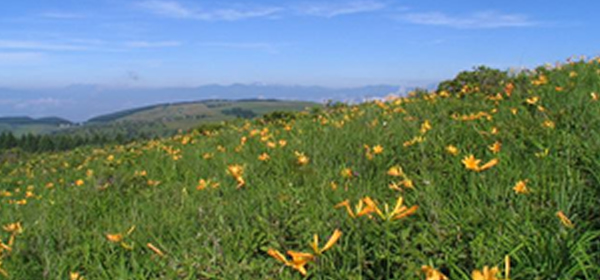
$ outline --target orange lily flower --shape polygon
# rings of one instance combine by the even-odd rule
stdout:
[[[156,254],[161,257],[164,257],[165,255],[162,251],[151,243],[147,243],[146,246]]]
[[[300,272],[304,277],[308,273],[305,267],[308,262],[314,260],[314,256],[310,253],[306,253],[293,251],[287,251],[287,254],[291,256],[293,260],[289,261],[282,253],[274,249],[269,249],[267,253],[272,257],[285,264],[285,265],[293,268]]]
[[[478,270],[474,270],[472,273],[472,280],[500,280],[500,279],[496,277],[499,272],[499,271],[498,267],[494,267],[490,269],[488,266],[485,266],[482,271]]]
[[[518,194],[525,194],[529,193],[529,190],[526,185],[528,181],[529,180],[521,180],[517,182],[513,188],[514,192]]]
[[[475,171],[479,171],[479,162],[480,164],[481,160],[477,159],[471,154],[463,159],[462,162],[465,166],[466,169]]]
[[[496,143],[495,141],[495,143],[488,147],[490,151],[491,151],[495,154],[500,152],[501,148],[501,143],[497,141]]]
[[[430,266],[422,266],[421,270],[426,276],[426,280],[448,280],[448,277],[443,274],[439,271]]]
[[[482,166],[480,167],[478,171],[483,171],[488,169],[498,164],[499,160],[499,159],[496,158],[491,160]]]
[[[329,240],[327,242],[324,247],[319,249],[319,239],[318,235],[315,234],[311,246],[316,255],[320,255],[324,252],[332,247],[338,240],[341,237],[342,233],[339,229],[335,229],[333,233]]]
[[[389,176],[398,177],[402,177],[405,175],[403,169],[398,165],[397,165],[390,168],[387,173]]]
[[[561,222],[565,227],[572,228],[574,227],[574,225],[570,219],[561,211],[558,211],[556,214],[556,215],[560,220]]]

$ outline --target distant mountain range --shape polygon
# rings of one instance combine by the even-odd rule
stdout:
[[[251,84],[211,85],[185,88],[181,87],[165,88],[115,88],[92,85],[75,85],[63,88],[37,89],[18,89],[0,88],[0,117],[11,116],[29,116],[35,118],[50,116],[56,116],[76,122],[84,122],[95,116],[128,109],[149,106],[157,104],[181,102],[214,99],[248,99],[253,98],[262,99],[297,100],[320,102],[328,100],[351,102],[358,102],[366,98],[381,97],[391,94],[403,94],[417,87],[430,89],[435,87],[434,83],[403,86],[385,85],[377,85],[352,88],[331,88],[316,86],[298,86]]]

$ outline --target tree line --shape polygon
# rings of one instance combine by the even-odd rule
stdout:
[[[130,142],[134,139],[123,134],[116,134],[111,136],[100,134],[96,134],[89,136],[63,134],[51,135],[35,135],[30,133],[20,136],[16,136],[10,132],[2,132],[0,135],[0,150],[19,149],[28,152],[41,152],[64,151],[87,145],[125,144]]]

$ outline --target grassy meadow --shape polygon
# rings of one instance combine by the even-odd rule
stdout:
[[[600,279],[600,59],[570,61],[512,74],[497,80],[464,80],[444,90],[351,105],[339,104],[268,121],[232,121],[221,131],[197,131],[161,140],[100,148],[79,148],[70,152],[33,155],[25,160],[4,163],[0,168],[0,279],[196,279],[485,279]]]

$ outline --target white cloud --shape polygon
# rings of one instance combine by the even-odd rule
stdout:
[[[208,21],[234,21],[255,18],[260,18],[274,16],[283,9],[276,7],[268,7],[249,9],[219,9],[209,10],[197,9],[186,7],[178,2],[174,1],[160,0],[149,0],[138,3],[139,7],[155,14],[167,17],[185,19],[192,19]]]
[[[355,1],[343,3],[325,3],[311,4],[299,7],[298,10],[300,13],[308,15],[326,17],[330,18],[338,16],[345,15],[360,13],[371,12],[377,11],[385,8],[386,4],[382,2],[369,0],[363,1]]]
[[[22,63],[35,62],[40,60],[43,58],[44,54],[39,52],[0,52],[0,64],[17,63]]]
[[[535,26],[540,23],[533,21],[527,16],[520,14],[505,14],[493,11],[484,11],[462,16],[452,16],[439,12],[417,13],[410,13],[399,16],[399,19],[415,24],[452,27],[457,28],[473,29],[480,28],[493,28],[516,27],[526,27]]]
[[[41,52],[116,52],[121,52],[133,49],[150,48],[158,48],[177,47],[183,44],[178,41],[144,41],[144,40],[120,42],[108,42],[100,40],[90,39],[72,39],[64,38],[61,42],[49,41],[6,40],[0,40],[0,51],[5,50],[15,50],[18,52],[3,52],[4,56],[19,57],[32,56],[35,54],[40,55],[34,51]]]
[[[258,43],[250,42],[245,42],[241,43],[233,42],[205,42],[203,43],[199,43],[199,45],[204,47],[219,48],[236,49],[253,50],[266,52],[271,53],[279,53],[278,47],[274,45],[269,43],[264,43],[256,42]]]
[[[53,98],[40,98],[38,99],[33,99],[20,102],[14,105],[15,110],[16,109],[21,109],[33,107],[57,107],[63,105],[64,103],[62,100]]]
[[[88,50],[90,47],[82,45],[74,44],[68,44],[48,42],[36,41],[7,40],[0,40],[0,49],[8,49],[31,50],[54,51],[81,51]]]
[[[65,12],[50,11],[52,12],[46,12],[41,14],[41,16],[45,18],[56,19],[63,19],[67,20],[74,19],[82,19],[86,17],[85,15],[81,14]]]
[[[158,48],[173,47],[177,47],[182,45],[182,43],[177,41],[159,41],[155,42],[145,41],[128,41],[130,42],[125,42],[125,46],[129,48]]]

